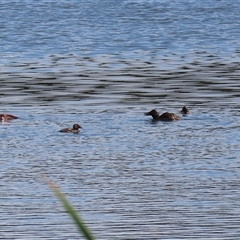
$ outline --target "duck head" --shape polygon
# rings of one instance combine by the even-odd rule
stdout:
[[[184,105],[181,111],[182,114],[188,114],[190,112],[188,108],[185,106]]]
[[[152,116],[154,120],[155,119],[158,119],[159,117],[159,113],[154,109],[149,112],[147,112],[146,111],[145,116]]]
[[[73,127],[74,130],[78,130],[79,128],[83,128],[78,124],[74,124]]]

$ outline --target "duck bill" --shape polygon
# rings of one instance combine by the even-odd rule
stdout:
[[[146,116],[150,116],[151,115],[150,112],[147,112],[143,114]]]

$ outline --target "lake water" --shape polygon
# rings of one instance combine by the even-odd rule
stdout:
[[[1,112],[17,115],[19,119],[0,125],[0,138],[1,144],[0,167],[0,239],[79,239],[79,233],[69,217],[43,180],[43,175],[54,181],[63,191],[90,228],[97,239],[236,239],[240,239],[240,146],[240,90],[240,29],[239,1],[196,1],[132,0],[120,1],[76,1],[0,1],[0,100]],[[154,108],[161,112],[169,111],[177,113],[185,105],[190,108],[191,114],[182,117],[182,121],[170,122],[154,122],[143,113]],[[62,128],[70,127],[75,123],[81,124],[81,134],[65,134],[57,132]]]

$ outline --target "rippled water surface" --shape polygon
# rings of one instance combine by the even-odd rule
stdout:
[[[1,203],[0,218],[0,239],[80,239],[76,227],[43,181],[43,174],[57,183],[98,239],[239,239],[240,205],[239,177],[240,155],[239,141],[240,115],[239,108],[240,104],[239,25],[239,4],[235,1],[135,1],[62,1],[57,2],[41,1],[1,1],[0,6],[0,98],[1,112],[17,115],[20,119],[0,124],[1,153],[0,158],[0,199]],[[174,122],[154,122],[143,113],[154,108],[160,112],[171,111],[181,116],[182,120]],[[71,126],[75,123],[82,125],[81,134],[66,134],[57,132],[62,128]],[[178,112],[184,104],[192,110],[189,115],[183,116]]]

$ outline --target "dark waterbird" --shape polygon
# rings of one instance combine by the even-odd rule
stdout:
[[[18,117],[8,114],[0,114],[0,121],[9,121],[15,119],[19,118]]]
[[[82,127],[78,124],[74,124],[73,127],[74,128],[65,128],[60,130],[59,132],[70,133],[77,133],[75,134],[79,133],[79,128],[80,128]]]
[[[152,116],[153,120],[166,121],[173,121],[182,119],[180,117],[173,113],[166,112],[160,115],[159,114],[154,108],[153,110],[152,110],[149,112],[145,113],[146,116]]]
[[[186,114],[190,113],[189,109],[185,106],[183,106],[182,111],[181,109],[180,113],[185,114]]]

